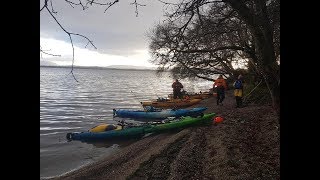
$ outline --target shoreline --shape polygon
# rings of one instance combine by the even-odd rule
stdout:
[[[224,106],[216,106],[214,97],[203,100],[198,104],[191,107],[197,107],[204,106],[209,108],[204,113],[209,113],[213,112],[225,119],[222,123],[216,125],[192,127],[173,133],[165,133],[149,136],[133,143],[125,147],[117,153],[110,156],[104,157],[99,160],[87,165],[55,177],[45,179],[150,179],[197,179],[201,178],[210,179],[255,179],[259,178],[268,179],[280,179],[280,128],[278,122],[277,116],[268,105],[259,106],[255,105],[251,105],[241,108],[235,108],[235,101],[232,95],[233,91],[228,90],[224,102]]]

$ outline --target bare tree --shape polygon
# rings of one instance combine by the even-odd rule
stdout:
[[[277,60],[280,50],[280,21],[279,16],[280,0],[223,0],[219,1],[207,0],[190,0],[188,1],[182,1],[177,4],[169,4],[174,8],[173,12],[167,14],[169,20],[167,24],[158,26],[151,38],[152,42],[150,46],[150,50],[154,56],[154,61],[162,65],[193,68],[193,62],[198,62],[197,66],[201,68],[200,64],[206,65],[207,61],[212,63],[221,61],[214,66],[227,71],[227,66],[222,63],[227,64],[239,58],[246,58],[255,67],[257,71],[263,78],[269,90],[274,109],[279,113],[280,96],[279,91],[280,84],[279,67]],[[198,56],[203,56],[201,61],[196,60]],[[231,67],[228,71],[233,71]]]
[[[168,23],[159,25],[151,32],[150,39],[151,39],[150,50],[153,56],[153,62],[168,68],[174,66],[174,69],[181,69],[179,70],[174,70],[175,73],[186,73],[188,68],[189,72],[187,75],[213,80],[207,77],[214,74],[226,74],[232,77],[235,72],[232,63],[241,58],[247,58],[249,51],[252,51],[250,44],[252,38],[246,27],[236,15],[236,13],[229,7],[225,4],[220,4],[218,8],[208,7],[206,13],[207,14],[200,14],[201,18],[197,18],[192,21],[188,22],[188,26],[182,22],[169,21]]]

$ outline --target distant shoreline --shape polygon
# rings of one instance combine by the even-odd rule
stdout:
[[[127,68],[119,68],[105,67],[89,66],[73,66],[73,68],[76,69],[100,69],[105,70],[103,69],[108,70],[125,70],[142,71],[156,71],[156,69],[143,69]],[[53,68],[71,68],[72,66],[56,66],[44,65],[40,65],[40,67]]]

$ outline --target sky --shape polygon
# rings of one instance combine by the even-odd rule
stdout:
[[[54,11],[57,12],[56,17],[62,26],[70,32],[81,34],[92,40],[97,49],[89,45],[85,48],[87,41],[83,38],[76,36],[72,36],[75,48],[75,58],[74,65],[81,66],[98,66],[121,65],[128,65],[154,67],[149,61],[151,57],[148,49],[149,41],[147,34],[156,24],[160,23],[165,19],[164,12],[167,6],[156,0],[138,0],[137,2],[146,6],[138,7],[138,17],[136,17],[135,6],[130,4],[133,0],[120,1],[111,7],[104,13],[105,7],[97,6],[90,6],[87,10],[82,10],[81,6],[72,8],[68,3],[63,0],[52,0]],[[40,13],[40,44],[43,50],[48,50],[47,53],[62,55],[59,57],[42,54],[39,60],[60,65],[72,65],[72,48],[69,37],[58,25],[45,9]],[[40,8],[42,7],[44,0],[40,0]]]

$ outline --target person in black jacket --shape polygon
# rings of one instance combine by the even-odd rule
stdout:
[[[178,96],[181,100],[182,99],[182,95],[181,90],[183,87],[183,86],[178,80],[177,78],[176,81],[172,84],[173,92],[173,97],[175,100]]]

